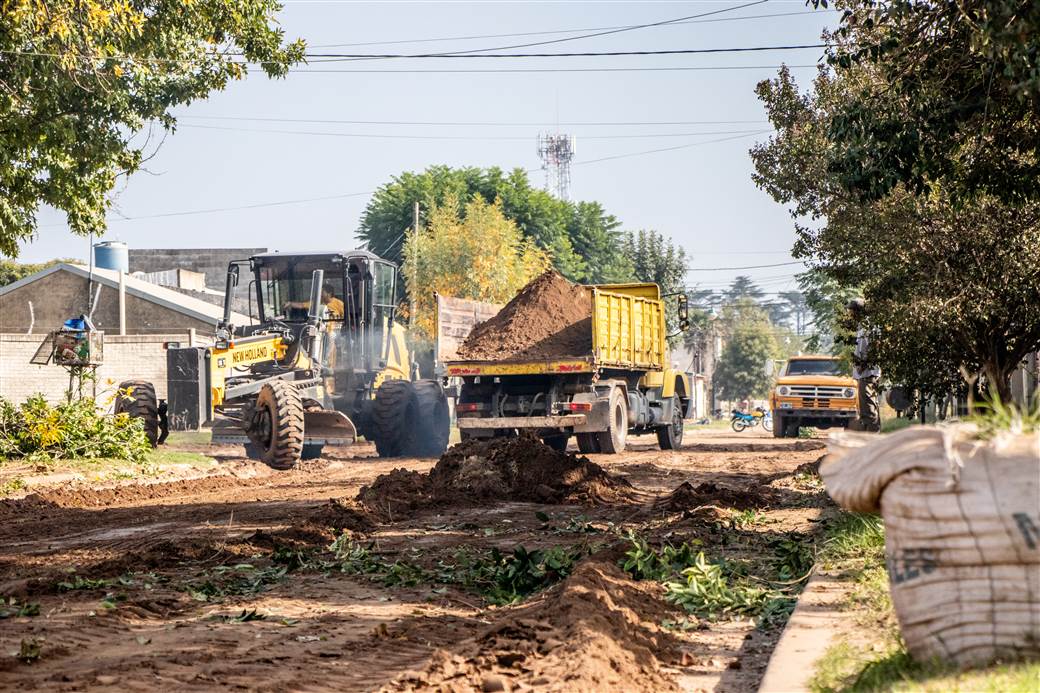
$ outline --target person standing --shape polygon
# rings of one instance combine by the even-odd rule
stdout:
[[[855,428],[864,431],[879,432],[881,428],[879,405],[879,386],[881,374],[880,368],[869,359],[870,342],[868,332],[865,326],[866,304],[862,298],[855,298],[849,302],[848,308],[857,326],[856,339],[853,355],[853,377],[858,383],[858,417]]]

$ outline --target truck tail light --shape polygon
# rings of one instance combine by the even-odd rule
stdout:
[[[480,411],[484,406],[480,403],[474,403],[459,403],[456,408],[456,411],[461,413],[470,412],[475,412]]]
[[[565,410],[576,412],[588,412],[592,410],[592,402],[569,402],[564,406]]]

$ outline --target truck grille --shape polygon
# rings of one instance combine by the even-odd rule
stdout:
[[[790,387],[790,396],[802,398],[808,400],[825,400],[835,398],[845,398],[843,392],[845,388],[838,386],[805,386],[797,385]]]

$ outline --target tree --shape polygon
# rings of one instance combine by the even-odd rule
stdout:
[[[1009,204],[1001,198],[980,193],[971,198],[959,198],[949,189],[938,187],[923,195],[900,183],[875,200],[844,184],[842,172],[831,166],[831,152],[849,144],[832,125],[848,104],[879,76],[863,67],[857,72],[846,70],[833,77],[823,70],[816,78],[812,94],[801,94],[786,68],[775,80],[759,83],[758,91],[778,134],[752,150],[756,183],[781,203],[789,204],[798,235],[794,256],[812,258],[820,287],[862,291],[869,310],[864,326],[872,333],[872,357],[890,379],[932,397],[962,386],[960,372],[984,373],[988,388],[1006,400],[1010,392],[1009,377],[1025,355],[1040,347],[1040,267],[1030,250],[1040,245],[1040,205],[1033,203]],[[855,329],[843,310],[837,319],[847,333]]]
[[[749,299],[743,298],[723,310],[722,321],[726,341],[713,376],[714,385],[720,396],[731,401],[767,397],[773,380],[766,369],[770,361],[778,356],[778,349],[773,333],[773,329],[765,312]]]
[[[579,280],[586,283],[618,283],[633,280],[632,258],[624,252],[623,235],[619,229],[621,224],[614,216],[606,213],[598,202],[579,202],[574,204],[569,204],[568,236],[576,254],[583,260],[585,269]]]
[[[571,230],[581,230],[582,224],[574,219],[575,212],[567,202],[559,200],[542,190],[532,187],[525,171],[516,168],[508,174],[496,167],[482,169],[474,167],[459,168],[433,166],[420,173],[404,172],[382,186],[374,193],[362,216],[357,235],[377,254],[399,264],[402,259],[402,247],[408,231],[413,225],[413,204],[418,201],[423,216],[454,199],[461,206],[478,196],[486,200],[500,200],[503,214],[514,222],[523,235],[533,241],[552,256],[554,266],[569,279],[580,281],[587,277],[588,265],[575,250],[571,238]]]
[[[730,287],[723,292],[724,298],[730,302],[738,301],[747,298],[759,303],[764,296],[764,291],[754,283],[750,277],[745,275],[739,275],[731,283]]]
[[[788,319],[794,322],[793,328],[796,334],[800,336],[804,335],[809,323],[810,310],[805,295],[799,290],[788,291],[780,292],[779,296],[780,300],[784,303],[787,311]]]
[[[142,166],[150,136],[142,142],[138,132],[153,121],[167,131],[175,130],[176,120],[169,109],[201,98],[246,75],[249,63],[257,63],[268,76],[279,77],[303,57],[303,41],[283,44],[283,32],[276,27],[274,15],[280,7],[275,0],[199,0],[191,2],[88,0],[9,0],[0,6],[0,254],[15,257],[19,242],[35,236],[37,209],[44,204],[63,210],[74,234],[102,233],[106,227],[105,215],[112,203],[109,195],[118,177],[131,174]]]
[[[0,287],[6,286],[36,273],[60,263],[78,263],[80,260],[70,259],[55,259],[41,263],[20,263],[9,260],[0,260]]]
[[[982,193],[1006,203],[1040,199],[1035,181],[1040,173],[1040,131],[1037,108],[1040,103],[1040,4],[1026,0],[972,0],[965,2],[921,2],[917,0],[860,0],[849,3],[828,55],[839,79],[850,84],[848,97],[834,109],[827,126],[833,146],[827,157],[839,183],[867,199],[880,199],[901,185],[916,195],[941,190],[959,204]]]
[[[417,234],[409,233],[405,241],[405,261],[401,272],[416,309],[413,335],[420,340],[431,340],[435,331],[435,292],[455,297],[495,303],[504,303],[513,298],[520,289],[549,266],[549,255],[521,233],[516,223],[505,217],[500,200],[490,204],[477,195],[462,206],[457,200],[449,198],[446,203],[430,210],[428,226]]]

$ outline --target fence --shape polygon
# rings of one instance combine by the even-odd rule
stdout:
[[[164,342],[179,342],[184,345],[199,343],[192,330],[160,335],[104,335],[104,361],[97,371],[99,393],[111,389],[120,382],[126,380],[145,380],[154,383],[159,398],[166,398],[166,356]],[[69,374],[64,368],[52,364],[41,366],[29,364],[43,340],[44,335],[0,334],[0,396],[18,403],[34,393],[41,393],[50,401],[55,402],[64,398],[69,385]]]

